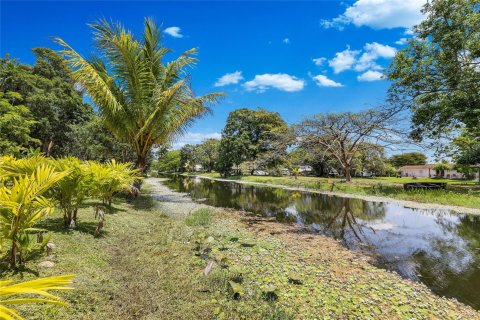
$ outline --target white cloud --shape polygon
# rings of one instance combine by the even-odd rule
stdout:
[[[410,28],[409,28],[405,30],[404,33],[406,35],[412,36],[416,33]]]
[[[400,27],[405,28],[409,28],[422,21],[423,16],[421,10],[427,0],[357,0],[354,4],[347,8],[343,14],[331,20],[326,20],[322,21],[322,25],[326,28],[334,28],[343,29],[345,25],[353,24],[357,27],[366,26],[376,29],[388,29]]]
[[[203,133],[187,132],[186,134],[180,137],[173,143],[172,148],[175,149],[179,149],[185,145],[188,144],[197,144],[201,143],[205,140],[211,138],[217,139],[221,139],[221,134],[217,132],[209,133]]]
[[[347,49],[341,52],[337,52],[334,58],[330,60],[329,61],[329,66],[333,69],[335,74],[337,74],[343,71],[351,69],[353,65],[354,65],[356,61],[356,56],[361,52],[358,50],[351,50],[347,45]]]
[[[396,49],[392,47],[387,45],[383,45],[376,42],[371,43],[367,43],[364,47],[364,52],[358,60],[355,66],[355,71],[363,71],[369,69],[382,69],[375,61],[380,58],[384,58],[388,59],[394,57],[396,53]]]
[[[177,38],[181,38],[184,36],[181,34],[181,30],[180,28],[176,26],[172,26],[165,29],[164,32],[165,33],[173,37]]]
[[[327,76],[323,75],[316,75],[318,76],[314,76],[313,79],[319,87],[343,87],[343,84],[336,82],[335,81],[328,78]]]
[[[401,38],[395,42],[395,44],[400,45],[404,45],[408,43],[408,38]]]
[[[322,57],[318,58],[315,58],[311,60],[313,61],[315,65],[320,66],[322,66],[324,63],[325,61],[326,63],[327,59],[328,58]]]
[[[283,38],[283,43],[286,44],[290,44],[290,39],[289,38],[285,38],[284,40]]]
[[[381,58],[388,59],[393,58],[396,53],[396,49],[390,46],[377,43],[377,42],[365,44],[363,50],[352,50],[347,46],[346,50],[336,53],[334,58],[329,61],[329,65],[333,70],[335,74],[337,74],[347,70],[354,70],[360,72],[369,69],[374,69],[378,70],[383,68],[378,65],[376,61]]]
[[[362,74],[356,77],[358,81],[369,82],[383,80],[383,75],[381,72],[369,70]]]
[[[253,80],[247,81],[244,85],[247,91],[254,91],[263,92],[270,88],[275,88],[283,91],[292,92],[299,91],[303,89],[305,85],[305,81],[296,77],[286,74],[279,73],[277,74],[268,74],[256,75]]]
[[[225,86],[231,84],[236,84],[240,81],[244,79],[241,71],[234,71],[236,72],[226,74],[217,79],[217,80],[214,85],[214,86],[218,87]]]

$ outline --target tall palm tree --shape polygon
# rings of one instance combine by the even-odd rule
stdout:
[[[142,173],[145,168],[148,154],[154,145],[167,144],[184,132],[193,121],[211,111],[210,106],[216,103],[223,94],[219,92],[196,96],[192,90],[187,69],[197,62],[195,48],[188,50],[172,61],[165,63],[164,56],[172,50],[162,47],[160,30],[151,19],[145,19],[142,39],[137,39],[119,23],[110,23],[105,20],[89,25],[93,30],[95,45],[99,55],[87,60],[80,55],[61,38],[55,40],[65,48],[61,52],[71,67],[73,80],[81,84],[96,105],[107,126],[117,138],[130,143],[137,155],[136,167]]]

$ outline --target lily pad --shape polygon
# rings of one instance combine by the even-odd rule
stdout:
[[[244,289],[241,284],[237,283],[233,281],[229,281],[230,289],[231,290],[233,299],[238,300],[244,293]]]

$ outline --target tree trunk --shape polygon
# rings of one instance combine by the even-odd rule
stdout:
[[[43,143],[41,149],[42,149],[42,153],[47,157],[50,157],[52,148],[53,148],[53,142],[51,139],[47,145],[46,141]]]
[[[78,209],[76,208],[71,208],[69,209],[64,211],[64,223],[65,227],[72,229],[76,228],[77,224],[77,213]]]
[[[350,170],[351,168],[349,164],[348,164],[344,166],[344,170],[346,182],[351,182],[351,174]]]
[[[12,243],[11,253],[10,258],[10,265],[12,269],[16,267],[17,257],[17,247],[16,240],[15,237]]]
[[[137,160],[135,164],[135,168],[139,170],[139,175],[142,176],[143,176],[145,168],[146,168],[147,160],[147,156],[145,155],[137,155]],[[139,179],[134,182],[134,187],[138,190],[140,190],[142,184],[142,180]]]

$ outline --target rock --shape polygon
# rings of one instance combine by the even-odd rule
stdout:
[[[204,270],[204,275],[207,276],[210,272],[212,269],[214,265],[214,262],[212,261],[210,261],[207,265],[205,269]]]
[[[55,263],[51,261],[42,261],[44,262],[40,262],[38,265],[39,268],[51,268],[55,266]]]
[[[52,243],[54,242],[49,241],[46,246],[48,246],[46,247],[52,250],[57,248],[56,244]]]
[[[49,241],[46,245],[45,251],[47,256],[51,255],[52,251],[57,247],[54,243]]]

